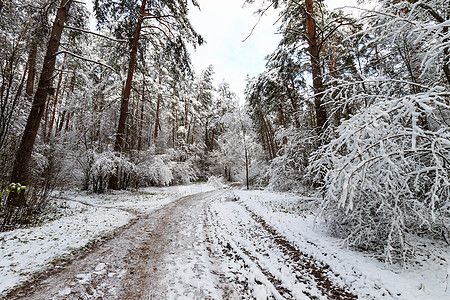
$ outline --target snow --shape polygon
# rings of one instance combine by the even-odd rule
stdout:
[[[334,299],[334,292],[355,294],[359,299],[449,299],[450,254],[448,246],[436,242],[416,239],[416,255],[405,266],[384,264],[371,254],[343,248],[339,240],[329,236],[324,225],[314,217],[315,199],[289,194],[258,190],[244,190],[216,189],[221,185],[215,180],[209,184],[145,189],[133,192],[118,192],[102,195],[89,195],[71,192],[60,195],[70,207],[64,216],[35,228],[17,230],[0,234],[1,247],[0,258],[0,297],[10,289],[31,277],[32,273],[46,269],[52,261],[92,242],[141,215],[152,214],[147,224],[154,224],[152,234],[160,237],[163,247],[150,242],[151,247],[157,249],[157,265],[151,265],[147,262],[128,260],[128,251],[135,251],[127,238],[117,244],[130,248],[113,250],[117,257],[125,257],[124,264],[139,264],[153,275],[149,298],[191,299]],[[118,283],[132,276],[123,265],[100,255],[92,259],[91,267],[75,269],[51,290],[59,297],[75,296],[82,286],[94,291],[92,297],[114,295],[122,288]],[[130,234],[138,241],[145,238],[133,230]],[[151,226],[139,226],[139,230],[148,234]],[[174,201],[184,195],[200,194]],[[164,221],[158,222],[157,215],[162,216]],[[143,249],[141,244],[135,249]]]
[[[0,259],[0,291],[4,291],[14,286],[18,283],[30,278],[30,274],[40,270],[57,258],[83,247],[109,232],[113,229],[124,225],[129,222],[133,216],[129,213],[123,211],[112,209],[96,207],[91,207],[87,209],[73,209],[74,214],[59,219],[45,224],[39,227],[32,228],[0,233],[1,250]]]
[[[31,278],[33,273],[44,270],[50,266],[51,262],[100,239],[117,228],[129,223],[136,215],[147,214],[183,196],[201,192],[205,192],[215,188],[210,185],[202,184],[185,186],[176,186],[160,188],[146,188],[133,193],[124,191],[111,194],[93,195],[71,192],[62,193],[59,197],[66,208],[63,212],[65,216],[45,223],[41,226],[0,233],[0,297],[8,290]],[[78,274],[78,278],[81,283],[89,281],[90,277],[85,274]],[[98,264],[95,271],[99,273],[103,271],[104,265]],[[63,293],[70,293],[66,289]]]
[[[272,193],[265,191],[242,191],[237,192],[245,206],[260,216],[272,227],[300,249],[330,266],[331,270],[336,276],[335,280],[341,284],[350,286],[360,299],[450,299],[450,292],[446,285],[448,279],[447,275],[450,262],[449,247],[446,245],[428,241],[417,241],[418,248],[416,252],[416,257],[404,267],[396,265],[387,265],[367,253],[358,252],[350,249],[343,248],[339,240],[329,236],[321,222],[315,222],[315,216],[306,212],[294,214],[280,211],[287,205],[295,206],[297,202],[301,201],[300,197],[291,195]]]

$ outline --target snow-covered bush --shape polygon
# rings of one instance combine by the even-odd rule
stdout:
[[[173,162],[173,160],[170,164],[170,168],[173,176],[173,184],[188,184],[197,180],[199,175],[199,171],[195,167],[190,159],[186,161],[182,162]]]
[[[94,154],[94,162],[91,167],[90,171],[92,178],[93,192],[103,192],[105,188],[107,188],[109,177],[117,172],[117,166],[116,161],[117,157],[115,156],[113,152],[106,152],[98,154]]]
[[[165,155],[161,156],[163,160],[169,167],[172,173],[173,179],[172,184],[188,184],[195,181],[199,179],[201,173],[198,166],[200,162],[196,160],[196,156],[190,158],[190,154],[184,149],[174,149],[170,148],[165,151]]]
[[[117,171],[117,156],[112,152],[106,152],[95,155],[95,159],[93,164],[91,168],[92,172],[93,177],[105,177],[109,176]]]
[[[146,160],[139,163],[137,167],[140,180],[141,184],[148,185],[163,186],[167,186],[171,184],[174,179],[169,164],[164,161],[165,155],[156,155],[150,157]]]
[[[207,183],[217,188],[222,188],[224,187],[223,180],[224,182],[224,178],[222,177],[219,178],[215,176],[210,176],[208,179]]]
[[[198,171],[193,160],[180,161],[176,153],[168,151],[168,154],[155,155],[153,149],[134,154],[133,159],[126,155],[113,152],[94,153],[91,167],[89,172],[92,179],[93,192],[102,192],[108,188],[109,179],[113,175],[118,175],[120,187],[125,188],[131,187],[135,188],[149,186],[167,186],[173,184],[186,184],[196,180],[198,177]]]
[[[152,183],[159,186],[167,186],[172,182],[173,178],[172,172],[170,168],[160,157],[156,156],[157,157],[154,157],[153,161],[148,171],[147,175]]]
[[[279,130],[276,135],[276,139],[282,146],[279,156],[273,159],[269,169],[269,187],[275,190],[286,191],[301,191],[305,189],[306,184],[304,175],[305,175],[308,164],[309,156],[316,146],[316,138],[314,137],[305,130],[301,130],[294,128]]]
[[[259,187],[268,185],[270,177],[270,170],[269,166],[267,162],[261,159],[253,161],[249,167],[249,182],[251,186],[259,186]]]
[[[120,184],[122,188],[126,188],[128,185],[131,178],[136,175],[137,170],[135,165],[131,162],[123,155],[113,152],[108,151],[98,154],[94,154],[94,161],[91,167],[91,171],[90,172],[92,177],[93,191],[96,192],[103,192],[106,188],[107,190],[110,177],[114,175],[118,175]]]
[[[309,171],[319,177],[325,174],[323,195],[322,214],[335,234],[344,238],[348,245],[369,249],[382,249],[388,262],[397,259],[405,260],[410,246],[408,242],[408,234],[427,234],[448,240],[450,229],[450,127],[448,121],[450,106],[448,102],[450,93],[439,87],[425,93],[405,96],[395,99],[386,98],[371,106],[345,121],[337,129],[337,137],[328,144],[321,147],[312,158]]]

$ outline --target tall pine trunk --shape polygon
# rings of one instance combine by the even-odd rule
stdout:
[[[143,0],[141,5],[137,24],[135,32],[134,37],[132,48],[130,52],[130,58],[127,77],[124,90],[122,95],[118,126],[114,148],[114,151],[118,152],[122,152],[124,144],[124,137],[127,114],[128,114],[128,108],[134,72],[136,59],[139,40],[141,32],[142,23],[144,18],[146,4],[147,0]],[[119,189],[118,178],[118,173],[110,177],[109,186],[112,189]]]
[[[173,102],[172,105],[172,146],[175,150],[176,133],[177,129],[176,130],[177,122],[177,112],[175,106],[175,102]]]
[[[160,111],[161,92],[160,92],[162,88],[161,86],[162,82],[161,72],[160,71],[159,78],[159,83],[158,81],[159,86],[159,90],[157,98],[157,103],[155,119],[154,138],[154,144],[156,145],[157,140],[159,131],[160,121],[159,117]]]
[[[43,115],[53,76],[56,60],[56,55],[59,48],[61,36],[68,13],[73,0],[62,0],[54,21],[44,60],[43,67],[36,92],[33,101],[31,110],[29,114],[24,132],[17,152],[12,171],[11,182],[25,185],[29,185],[29,165],[31,158],[33,148],[41,120]],[[26,200],[22,193],[18,197],[16,193],[11,193],[8,199],[7,204],[11,206],[25,206]]]
[[[36,66],[37,46],[37,42],[33,40],[31,45],[28,59],[27,64],[27,69],[28,71],[26,85],[26,98],[31,102],[33,97],[34,85],[36,74]]]
[[[324,130],[325,124],[327,120],[326,111],[322,100],[324,89],[321,69],[320,62],[320,51],[319,44],[317,40],[316,26],[314,16],[314,8],[313,10],[314,0],[306,0],[306,15],[307,39],[309,46],[309,51],[311,62],[311,71],[313,80],[314,98],[314,104],[316,116],[316,127],[320,135]]]
[[[142,146],[142,136],[144,117],[144,113],[145,95],[145,76],[144,78],[142,92],[142,97],[140,113],[139,127],[138,136],[138,141],[137,150],[140,151]]]

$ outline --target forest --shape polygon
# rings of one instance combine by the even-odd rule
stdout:
[[[244,103],[240,101],[227,83],[214,85],[214,66],[196,72],[190,58],[190,49],[202,46],[201,28],[192,28],[188,10],[200,6],[196,0],[154,0],[94,1],[95,30],[89,25],[89,13],[84,2],[69,0],[0,0],[0,230],[6,231],[36,223],[50,209],[52,192],[56,189],[79,189],[94,193],[203,182],[214,176],[230,182],[242,182],[246,188],[263,188],[313,196],[318,218],[325,220],[330,233],[352,248],[379,252],[387,262],[406,261],[413,250],[408,239],[418,236],[450,243],[450,0],[399,0],[359,1],[358,15],[328,9],[323,0],[264,0],[261,4],[243,0],[263,17],[267,10],[277,9],[281,15],[277,24],[282,38],[276,49],[267,49],[267,63],[264,72],[247,80]]]

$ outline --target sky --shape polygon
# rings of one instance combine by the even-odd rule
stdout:
[[[191,22],[198,33],[204,37],[207,43],[191,51],[192,59],[196,72],[199,73],[212,64],[215,71],[215,84],[225,81],[230,84],[232,90],[243,101],[247,75],[253,77],[264,71],[266,62],[265,57],[275,50],[281,36],[276,34],[279,23],[275,24],[278,19],[278,12],[272,9],[258,23],[250,37],[244,43],[243,41],[250,33],[258,21],[258,17],[253,13],[261,6],[259,1],[252,5],[243,6],[244,0],[198,0],[201,10],[195,7],[191,8],[189,14]],[[326,0],[327,5],[331,8],[341,7],[346,5],[356,6],[356,0]]]
[[[200,72],[212,64],[214,68],[216,84],[225,81],[230,84],[232,90],[242,99],[247,75],[254,76],[264,70],[265,62],[264,58],[276,48],[280,38],[276,33],[278,25],[274,24],[278,18],[277,12],[271,11],[261,19],[248,39],[244,41],[258,21],[258,17],[253,13],[259,8],[257,4],[243,6],[244,0],[199,0],[201,11],[193,6],[190,11],[190,19],[197,32],[202,35],[207,43],[190,52],[196,72]]]
[[[205,39],[206,43],[195,49],[191,48],[191,54],[195,72],[198,74],[212,64],[215,72],[214,78],[216,86],[224,81],[230,84],[230,88],[243,103],[247,76],[253,77],[264,71],[266,62],[265,57],[274,51],[281,37],[277,32],[280,22],[276,23],[278,19],[278,11],[271,9],[260,19],[254,13],[258,8],[262,7],[261,0],[256,0],[253,5],[244,4],[245,0],[199,0],[200,10],[192,5],[189,12],[189,18],[195,30]],[[325,0],[328,7],[333,8],[345,6],[356,6],[356,0]],[[87,5],[92,11],[92,0],[86,0]]]

